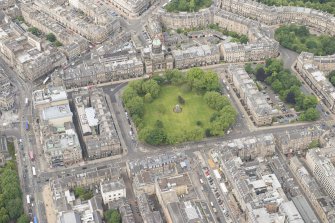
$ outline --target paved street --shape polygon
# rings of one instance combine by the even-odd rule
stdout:
[[[136,140],[130,136],[129,131],[134,127],[132,123],[129,124],[128,118],[122,108],[122,104],[119,98],[120,91],[127,83],[120,83],[111,85],[103,86],[104,92],[108,94],[116,120],[119,126],[119,134],[124,141],[126,152],[124,156],[116,158],[108,158],[98,161],[100,162],[89,161],[73,167],[53,169],[49,171],[45,171],[40,168],[41,152],[37,146],[33,129],[34,124],[31,100],[28,106],[22,103],[19,106],[20,123],[18,127],[2,129],[6,134],[23,140],[23,150],[18,150],[19,174],[22,185],[24,197],[29,194],[33,200],[34,206],[30,205],[25,205],[25,209],[30,212],[32,216],[36,215],[41,222],[46,222],[46,216],[42,192],[43,186],[48,184],[50,178],[59,176],[65,174],[74,174],[84,168],[93,168],[110,164],[111,160],[115,163],[119,163],[124,167],[125,161],[133,159],[140,159],[149,156],[154,156],[169,150],[180,151],[184,151],[191,154],[196,151],[207,151],[217,146],[224,140],[228,141],[234,139],[249,136],[254,136],[265,133],[276,133],[296,128],[315,125],[312,123],[301,123],[288,125],[257,128],[251,128],[247,125],[244,118],[239,115],[237,123],[230,134],[222,137],[205,139],[201,142],[191,142],[176,146],[167,146],[156,148],[152,148],[141,143],[139,145]],[[30,84],[19,82],[18,83],[21,87],[20,102],[24,101],[27,94],[31,96],[32,88]],[[244,111],[238,104],[235,98],[232,98],[233,103],[241,115]],[[223,94],[235,95],[229,90],[223,87]],[[219,73],[223,70],[222,66],[216,66],[212,68]],[[34,160],[29,160],[29,151],[33,151],[35,158]],[[37,176],[33,176],[32,171],[32,167],[36,167]],[[26,131],[24,125],[27,120],[29,123],[29,130]],[[209,199],[214,199],[213,194],[209,193]],[[204,189],[209,190],[206,185]]]
[[[291,50],[285,48],[281,46],[279,46],[279,50],[281,59],[283,60],[284,68],[287,69],[291,69],[292,66],[297,58],[299,54]]]
[[[328,122],[332,117],[325,115],[325,106],[317,105],[321,115],[321,122],[299,123],[266,127],[255,127],[233,90],[223,74],[228,64],[219,64],[203,67],[203,69],[214,70],[219,74],[223,85],[222,94],[227,95],[238,112],[237,121],[229,133],[222,137],[208,138],[200,142],[188,142],[180,145],[153,147],[137,141],[135,127],[131,120],[124,110],[120,96],[128,80],[97,85],[103,88],[107,95],[106,99],[114,120],[124,153],[122,156],[104,158],[99,160],[85,161],[73,166],[50,169],[44,161],[41,145],[37,141],[38,124],[32,106],[31,95],[36,86],[42,87],[43,76],[35,84],[24,80],[15,72],[0,57],[0,65],[4,70],[10,80],[18,89],[16,105],[18,120],[15,125],[0,123],[0,131],[9,137],[16,137],[18,170],[24,199],[24,207],[31,217],[37,216],[39,223],[47,223],[47,214],[45,208],[47,202],[50,209],[51,201],[50,194],[47,201],[43,200],[43,190],[48,183],[50,178],[66,175],[73,175],[87,168],[97,168],[111,164],[119,163],[123,171],[122,175],[126,184],[128,198],[133,209],[136,205],[135,196],[131,188],[131,182],[124,172],[126,160],[139,160],[148,157],[152,157],[167,151],[182,151],[194,157],[194,151],[203,155],[204,165],[208,164],[208,152],[212,149],[219,146],[223,141],[228,141],[239,138],[269,133],[278,133],[315,125],[324,121]],[[229,218],[225,214],[217,200],[218,195],[210,188],[213,184],[218,188],[220,182],[216,179],[211,184],[204,176],[202,165],[192,166],[197,174],[191,178],[195,182],[197,194],[204,199],[213,204],[212,211],[219,210],[216,215],[220,222],[229,222]],[[146,46],[149,42],[143,38],[144,26],[157,8],[168,1],[158,1],[145,12],[140,18],[121,22],[125,26],[124,30],[138,37]],[[279,51],[285,68],[292,69],[298,54],[280,46]],[[87,52],[69,62],[69,66],[74,67],[91,57],[91,53]],[[224,204],[228,211],[232,212],[229,202],[229,197],[220,192],[220,196],[223,200]],[[312,92],[308,86],[302,85],[301,90],[306,93]],[[32,204],[27,204],[25,199],[27,195],[31,196]],[[273,37],[273,30],[267,29],[267,35]],[[236,222],[241,222],[238,216],[230,216]],[[25,98],[29,98],[29,105],[24,104]],[[205,183],[200,183],[199,179],[203,179]],[[29,157],[29,153],[33,154],[34,158]],[[135,218],[140,221],[138,213]],[[33,167],[36,171],[36,176],[33,172]],[[29,128],[24,127],[28,122]],[[214,171],[210,170],[212,177]]]

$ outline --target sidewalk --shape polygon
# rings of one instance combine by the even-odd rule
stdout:
[[[47,185],[43,188],[42,193],[45,206],[47,221],[49,223],[56,223],[57,221],[55,211],[56,210],[54,206],[54,202],[52,197],[51,190],[49,185]]]

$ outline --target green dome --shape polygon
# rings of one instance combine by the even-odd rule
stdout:
[[[161,44],[161,43],[160,39],[156,38],[155,38],[152,43],[154,47],[155,46],[160,46]]]

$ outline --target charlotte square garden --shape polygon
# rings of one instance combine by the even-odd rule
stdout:
[[[235,123],[237,114],[227,97],[220,94],[220,83],[217,74],[211,71],[204,71],[198,68],[194,68],[185,73],[177,70],[170,70],[161,75],[155,76],[146,80],[138,80],[130,82],[124,91],[122,96],[124,104],[131,116],[137,130],[140,141],[153,145],[175,144],[187,141],[195,141],[203,139],[204,137],[221,136]]]

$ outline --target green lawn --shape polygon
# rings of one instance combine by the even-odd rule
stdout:
[[[161,89],[159,98],[150,103],[145,103],[143,120],[144,126],[154,126],[157,120],[161,120],[163,122],[164,128],[168,137],[172,135],[180,135],[185,133],[185,131],[194,130],[192,129],[201,128],[205,133],[205,129],[208,128],[211,115],[214,113],[214,109],[209,108],[204,100],[202,95],[199,95],[194,92],[190,92],[186,93],[182,92],[178,87],[174,86],[163,86]],[[185,103],[182,107],[182,112],[178,113],[174,113],[173,109],[178,102],[178,97],[179,95],[185,99]],[[197,127],[197,121],[201,121],[202,125]]]

